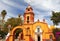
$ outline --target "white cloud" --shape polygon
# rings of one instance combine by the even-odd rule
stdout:
[[[11,12],[13,7],[21,10],[25,8],[25,6],[23,5],[21,5],[13,1],[9,0],[0,0],[0,15],[2,10],[6,10],[7,12],[7,16],[6,14],[5,20],[6,20],[11,17],[15,17],[17,16],[13,14],[15,13]]]
[[[0,12],[5,9],[6,10],[10,8],[1,2],[0,3]]]
[[[13,1],[9,0],[3,0],[1,1],[7,5],[17,8],[21,10],[24,9],[22,8],[26,6],[22,5],[21,5]]]
[[[42,21],[43,17],[41,13],[36,10],[34,10],[35,14],[34,12],[35,15],[34,19],[35,17],[34,21],[38,21],[36,20],[40,19],[38,20]]]
[[[6,19],[13,17],[17,17],[17,15],[15,15],[10,12],[8,12],[5,18],[6,22],[8,20]]]
[[[60,0],[26,0],[24,1],[31,5],[34,9],[35,14],[39,14],[35,16],[35,20],[40,19],[41,21],[44,17],[45,16],[51,16],[51,14],[52,16],[51,11],[60,11]],[[50,22],[50,19],[49,19],[45,21],[49,24],[53,24],[51,20]],[[39,10],[42,10],[46,12],[42,12]]]
[[[6,10],[8,12],[11,8],[3,3],[2,2],[1,0],[0,1],[0,15],[2,10]],[[8,17],[10,16],[6,16],[6,17],[5,21]],[[11,14],[11,13],[10,12],[10,14]]]
[[[31,5],[35,6],[36,8],[40,8],[42,6],[47,9],[60,11],[60,7],[59,9],[60,5],[60,0],[56,1],[58,0],[25,0],[25,2],[29,3]]]

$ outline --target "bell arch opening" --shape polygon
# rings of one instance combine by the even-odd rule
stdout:
[[[13,33],[13,41],[18,41],[23,40],[23,29],[21,28],[17,28]]]

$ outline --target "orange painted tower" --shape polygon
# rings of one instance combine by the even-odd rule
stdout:
[[[34,13],[32,7],[29,5],[26,9],[24,15],[24,24],[33,24],[34,20]]]

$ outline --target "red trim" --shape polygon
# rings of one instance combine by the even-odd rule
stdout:
[[[30,35],[29,37],[29,41],[34,41],[34,40]]]

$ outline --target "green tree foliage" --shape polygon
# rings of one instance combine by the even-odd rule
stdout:
[[[11,25],[11,30],[15,27],[19,25],[22,25],[23,23],[23,21],[20,14],[19,13],[18,18],[12,17],[8,19],[7,20],[5,23],[4,19],[7,13],[6,10],[2,10],[1,14],[2,18],[1,28],[3,28],[3,31],[0,31],[0,33],[4,33],[5,36],[7,34],[9,30],[8,25]],[[22,32],[19,30],[15,32],[18,34],[18,32]],[[2,35],[3,37],[3,34]]]
[[[52,11],[51,21],[52,20],[54,24],[54,25],[58,25],[59,22],[60,24],[60,12],[56,12]]]
[[[18,18],[12,18],[14,17],[7,19],[7,22],[5,23],[5,27],[8,27],[6,28],[4,29],[8,32],[6,29],[9,29],[8,26],[9,25],[11,25],[11,29],[10,27],[11,30],[15,27],[23,24],[23,21],[20,15],[19,14]],[[16,30],[15,34],[17,35],[15,36],[17,39],[18,34],[23,31],[21,29],[17,29],[19,30]]]
[[[54,12],[54,11],[52,11],[52,16],[51,16],[51,19],[53,22],[54,25],[59,25],[60,22],[60,12]],[[53,29],[53,33],[56,39],[56,32],[60,32],[60,28],[55,28],[55,29]],[[56,40],[58,41],[57,39]],[[60,38],[59,38],[60,39]],[[59,41],[60,41],[60,40]]]
[[[3,21],[7,13],[6,10],[2,10],[1,14]]]
[[[12,26],[11,29],[12,29],[17,26],[20,25],[24,24],[23,23],[23,22],[22,18],[18,17],[19,18],[15,18],[11,17],[13,18],[9,18],[5,24],[5,25],[7,28],[9,24],[10,25]]]
[[[3,32],[5,32],[6,36],[9,30],[7,26],[6,28],[6,24],[4,24]]]
[[[6,33],[0,30],[0,37],[4,38],[6,34]]]
[[[0,34],[2,38],[4,38],[6,34],[6,30],[9,30],[4,28],[6,28],[4,25],[5,22],[4,19],[7,13],[6,10],[2,10],[1,14],[2,18],[1,20],[0,18]]]

